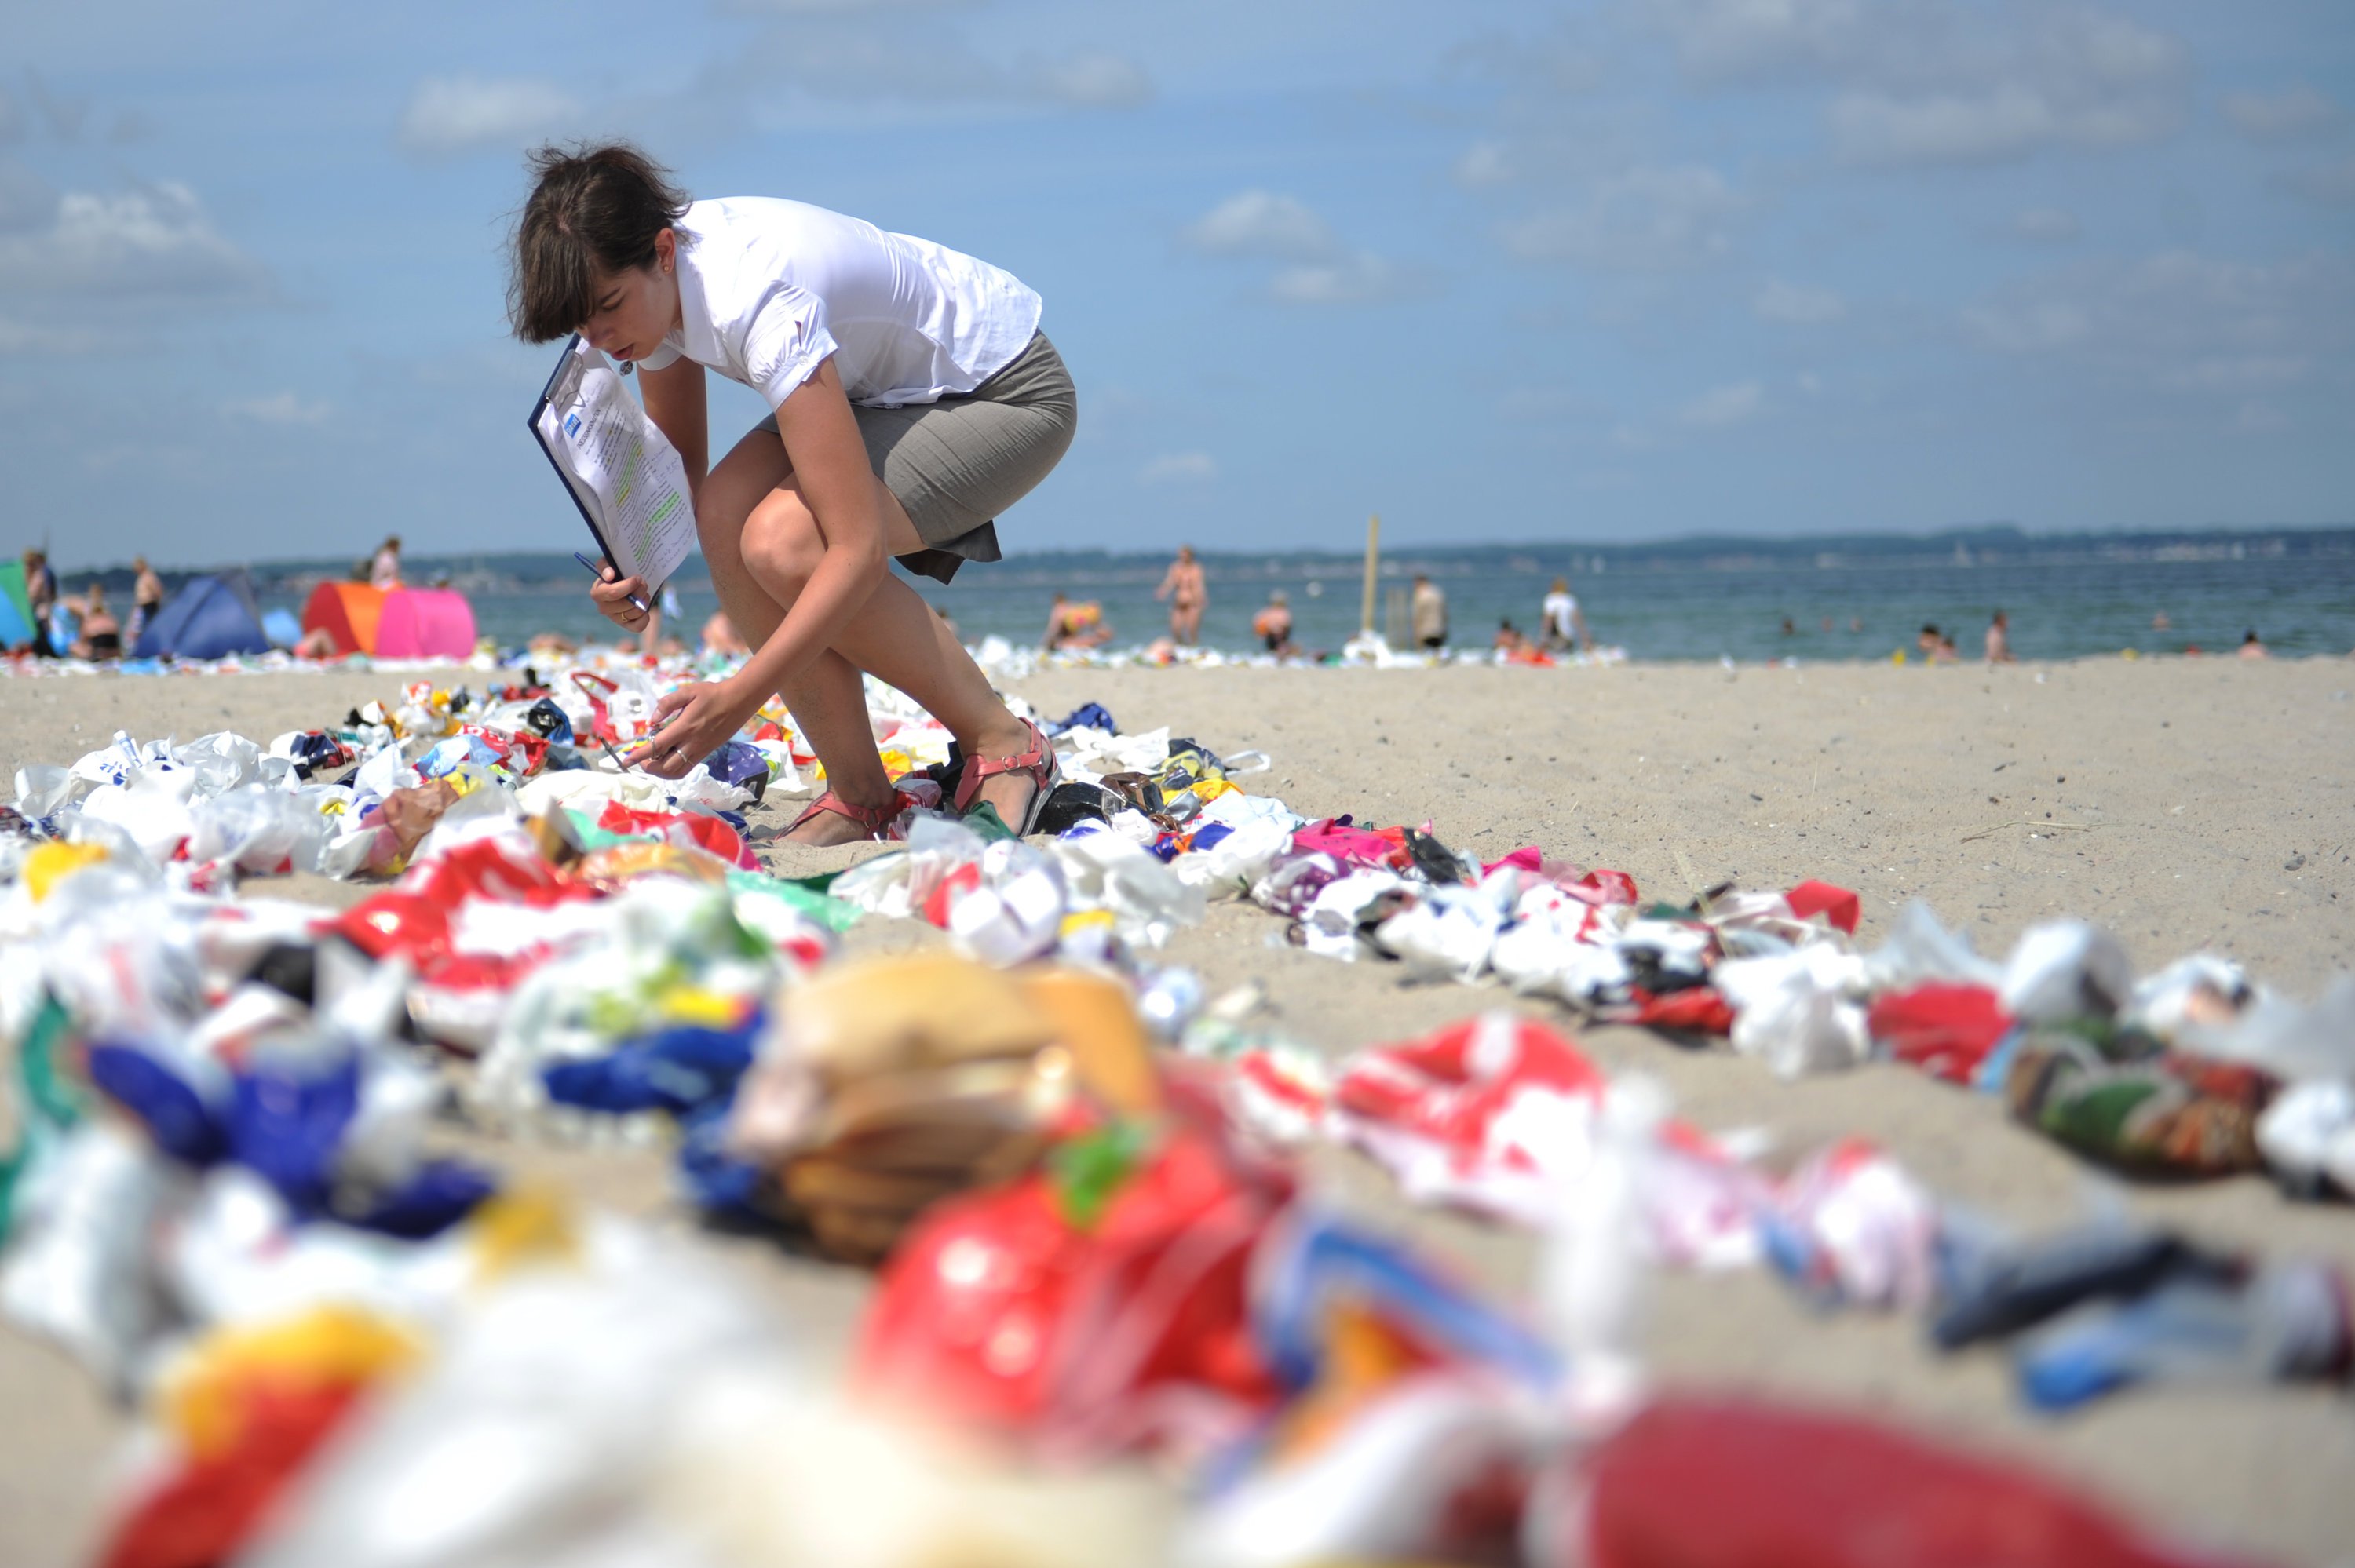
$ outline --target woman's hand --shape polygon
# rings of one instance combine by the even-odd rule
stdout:
[[[600,580],[592,584],[591,590],[592,600],[606,618],[628,630],[642,630],[648,620],[648,611],[631,602],[633,599],[650,603],[644,582],[636,577],[619,577],[612,564],[608,563],[602,567]]]
[[[678,779],[732,738],[761,705],[758,696],[747,698],[734,681],[684,684],[663,696],[656,705],[654,731],[622,758],[625,766],[642,766],[651,774]]]

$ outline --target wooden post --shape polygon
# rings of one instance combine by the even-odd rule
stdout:
[[[1374,608],[1379,560],[1379,514],[1369,514],[1368,528],[1364,571],[1361,612],[1361,633],[1369,636],[1374,633]]]

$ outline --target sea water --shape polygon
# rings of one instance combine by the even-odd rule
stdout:
[[[2282,656],[2355,652],[2355,548],[2343,555],[2209,552],[2112,559],[1811,561],[1745,558],[1620,566],[1590,547],[1555,550],[1401,551],[1378,577],[1374,621],[1380,631],[1414,570],[1427,572],[1447,598],[1452,648],[1487,649],[1504,620],[1534,634],[1552,577],[1567,575],[1594,640],[1650,661],[1883,660],[1901,649],[1911,656],[1924,624],[1952,635],[1963,658],[1981,657],[1985,630],[1996,609],[2008,614],[2012,649],[2024,660],[2233,651],[2250,630]],[[991,634],[1036,644],[1056,590],[1099,604],[1120,648],[1167,634],[1168,605],[1154,599],[1165,556],[1026,556],[964,567],[953,586],[914,579],[969,643]],[[1209,597],[1200,641],[1226,651],[1256,649],[1250,620],[1273,590],[1286,593],[1303,651],[1337,650],[1359,627],[1363,577],[1359,562],[1290,554],[1205,556]],[[509,645],[544,630],[579,637],[608,633],[580,584],[563,577],[527,586],[509,578],[469,589],[482,631]],[[691,641],[717,603],[697,559],[680,578],[681,634]]]

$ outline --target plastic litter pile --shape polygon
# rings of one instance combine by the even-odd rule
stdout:
[[[893,694],[873,691],[875,730],[907,798],[900,846],[829,877],[788,882],[760,871],[742,808],[815,783],[781,712],[673,784],[610,767],[602,749],[642,732],[664,678],[617,665],[474,695],[418,686],[317,732],[106,747],[68,768],[25,768],[0,821],[0,1033],[9,1047],[14,1140],[0,1173],[0,1310],[67,1348],[144,1422],[101,1559],[111,1564],[1315,1563],[2189,1563],[2049,1483],[1863,1421],[1652,1389],[1633,1350],[1646,1267],[1773,1265],[1817,1299],[1924,1311],[1942,1347],[2009,1340],[2025,1394],[2056,1409],[2145,1379],[2337,1377],[2350,1362],[2346,1282],[2313,1264],[2231,1256],[2123,1222],[2019,1238],[1935,1201],[1881,1150],[1845,1142],[1776,1174],[1744,1140],[1679,1122],[1647,1082],[1610,1079],[1563,1033],[1502,1012],[1329,1064],[1261,1027],[1248,996],[1213,1000],[1152,951],[1212,898],[1251,898],[1316,950],[1557,996],[1595,1015],[1731,1040],[1795,1073],[1887,1054],[2005,1095],[2018,1116],[2102,1158],[2205,1173],[2264,1166],[2305,1193],[2355,1177],[2354,987],[2301,1011],[2200,959],[2137,984],[2113,942],[2078,926],[2034,930],[1999,969],[1915,910],[1880,951],[1854,951],[1855,896],[1819,885],[1647,907],[1624,874],[1550,864],[1533,848],[1480,868],[1421,831],[1309,821],[1239,784],[1264,764],[1082,710],[1056,726],[1065,774],[1038,842],[938,810],[949,737]],[[847,1389],[821,1372],[746,1287],[684,1243],[486,1170],[468,1132],[659,1142],[700,1212],[879,1272]],[[1524,1224],[1545,1238],[1536,1300],[1508,1311],[1304,1191],[1296,1150],[1312,1137],[1361,1148],[1414,1195]],[[383,885],[342,912],[235,895],[239,874],[294,869]],[[866,914],[925,919],[954,946],[890,958],[841,956],[837,933]]]

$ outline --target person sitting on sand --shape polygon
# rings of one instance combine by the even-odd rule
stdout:
[[[1541,637],[1544,647],[1565,652],[1574,644],[1588,652],[1593,651],[1593,642],[1577,599],[1570,591],[1567,578],[1556,577],[1541,603]]]
[[[1917,649],[1924,662],[1935,662],[1941,638],[1939,628],[1934,623],[1925,623],[1917,636]]]
[[[2250,629],[2246,632],[2238,651],[2238,657],[2246,660],[2264,659],[2270,656],[2269,650],[2261,641],[2255,629]]]
[[[1931,654],[1931,663],[1960,663],[1958,648],[1952,634],[1942,634]]]
[[[1528,639],[1514,624],[1508,617],[1500,620],[1499,627],[1492,641],[1493,649],[1508,654],[1518,652],[1529,645]]]
[[[1082,651],[1101,646],[1112,640],[1113,630],[1103,619],[1100,604],[1095,601],[1071,601],[1060,591],[1055,593],[1042,646],[1048,651]]]
[[[571,658],[578,653],[580,645],[575,640],[555,630],[544,630],[532,636],[527,642],[527,652],[535,662],[546,663]]]
[[[291,651],[295,657],[302,659],[330,660],[340,656],[340,648],[332,631],[324,626],[311,629],[299,639]]]
[[[1991,665],[2016,662],[2009,644],[2008,634],[2008,619],[2004,611],[1999,609],[1995,611],[1985,636],[1986,661]]]
[[[1265,606],[1253,616],[1252,630],[1262,639],[1266,651],[1281,656],[1290,652],[1293,620],[1285,593],[1275,589]]]
[[[93,580],[79,607],[80,621],[80,635],[73,644],[73,654],[79,658],[100,661],[119,659],[123,652],[122,626],[107,604],[102,583]]]
[[[1077,428],[1073,381],[1040,326],[1041,298],[1010,273],[945,247],[804,203],[756,196],[691,202],[656,163],[625,143],[532,154],[533,185],[514,233],[510,321],[518,337],[542,344],[576,333],[609,356],[635,365],[645,412],[677,450],[694,491],[697,533],[719,599],[754,653],[725,679],[685,684],[660,699],[655,732],[624,758],[661,777],[682,778],[779,694],[823,768],[827,789],[785,830],[784,841],[815,846],[888,837],[906,805],[875,744],[861,684],[868,673],[906,694],[951,732],[964,760],[951,801],[962,812],[986,800],[1016,832],[1027,832],[1060,777],[1055,751],[1039,727],[1015,714],[890,560],[946,583],[965,562],[1000,559],[999,519],[1058,464]],[[773,411],[710,463],[707,369],[754,388]],[[608,566],[591,593],[602,613],[631,631],[644,622],[645,585]]]
[[[1156,589],[1155,598],[1171,599],[1170,630],[1174,641],[1189,647],[1199,643],[1201,620],[1207,603],[1207,587],[1203,569],[1190,546],[1181,546],[1161,585]]]
[[[735,658],[749,656],[751,649],[736,631],[724,609],[716,609],[703,625],[700,635],[701,649],[707,654]]]

